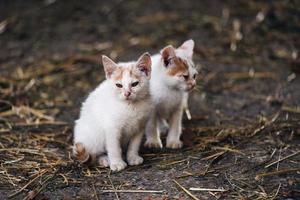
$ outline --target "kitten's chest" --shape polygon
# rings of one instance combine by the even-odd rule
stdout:
[[[183,98],[182,94],[177,92],[170,91],[160,95],[160,97],[156,99],[156,109],[159,114],[163,117],[167,117],[173,112],[182,106],[182,102]]]
[[[122,132],[127,135],[135,134],[136,133],[141,131],[144,127],[148,118],[149,114],[151,110],[151,105],[145,104],[141,104],[137,105],[127,105],[124,107],[125,111],[124,114],[120,120],[121,121],[123,121],[122,126]]]

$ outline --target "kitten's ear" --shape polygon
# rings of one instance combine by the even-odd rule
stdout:
[[[193,51],[195,43],[194,42],[192,39],[190,39],[186,41],[178,48],[185,50],[183,51],[186,51],[188,56],[191,57],[193,56]]]
[[[116,68],[117,68],[117,64],[109,58],[107,56],[103,55],[102,56],[102,61],[104,69],[106,76],[107,79],[109,79]]]
[[[144,73],[145,73],[146,76],[149,76],[151,72],[151,64],[152,66],[151,58],[150,54],[147,52],[140,56],[140,57],[137,62],[137,65],[136,65],[139,70],[140,71]]]
[[[174,47],[171,45],[169,45],[165,47],[161,52],[162,57],[165,65],[167,67],[169,65],[170,59],[171,58],[176,56]]]

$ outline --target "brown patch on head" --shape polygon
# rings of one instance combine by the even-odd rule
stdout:
[[[121,81],[123,78],[124,74],[128,73],[130,77],[134,79],[138,79],[139,78],[139,74],[137,70],[136,69],[135,65],[132,65],[128,67],[123,67],[121,66],[117,67],[112,76],[112,79],[116,81]]]
[[[151,72],[151,57],[149,53],[146,53],[142,54],[136,63],[134,63],[124,64],[127,66],[120,66],[120,64],[115,67],[112,74],[112,78],[116,81],[119,81],[123,79],[124,75],[124,74],[128,74],[132,79],[140,79],[141,75],[143,74],[147,76],[149,76]]]
[[[173,57],[172,59],[172,63],[171,66],[168,67],[168,75],[173,76],[187,74],[188,72],[188,65],[186,61],[182,60],[182,59],[177,57]]]
[[[114,72],[112,77],[115,81],[119,81],[122,80],[123,75],[124,71],[124,69],[120,67],[117,67]]]

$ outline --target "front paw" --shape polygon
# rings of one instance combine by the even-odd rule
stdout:
[[[180,140],[167,140],[167,142],[166,147],[169,148],[174,149],[178,149],[182,148],[183,144]]]
[[[108,167],[109,165],[109,161],[108,156],[101,156],[100,158],[99,156],[98,162],[101,168],[102,167]]]
[[[163,147],[162,143],[160,139],[147,139],[144,145],[146,148],[161,148]]]
[[[127,164],[122,160],[115,162],[111,162],[110,165],[110,169],[113,171],[120,171],[124,169],[125,167],[126,169]]]
[[[138,165],[143,163],[143,158],[138,155],[128,155],[127,158],[128,164],[131,165]]]

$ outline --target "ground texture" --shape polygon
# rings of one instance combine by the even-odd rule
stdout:
[[[108,0],[100,1],[76,1],[48,0],[42,1],[0,0],[0,199],[142,199],[147,200],[194,199],[300,199],[300,60],[297,52],[300,48],[300,1],[219,1],[215,0],[193,1],[145,1]],[[192,120],[183,119],[184,128],[182,138],[185,147],[181,150],[140,150],[145,161],[143,165],[128,168],[120,173],[112,173],[107,169],[81,166],[70,157],[73,122],[78,117],[80,105],[88,93],[104,79],[100,60],[101,53],[125,62],[136,57],[146,50],[153,54],[167,44],[179,45],[188,38],[193,38],[196,43],[194,59],[200,70],[197,89],[191,94],[190,105]],[[195,191],[189,188],[199,188],[204,191]]]

